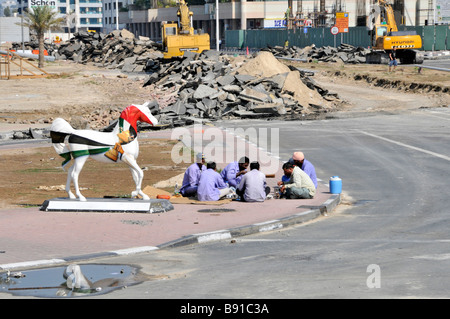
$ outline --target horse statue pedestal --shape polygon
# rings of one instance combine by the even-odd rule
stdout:
[[[151,199],[147,200],[127,198],[89,198],[85,201],[72,200],[67,197],[63,198],[60,197],[47,200],[46,199],[40,208],[41,211],[61,211],[84,212],[111,212],[134,213],[163,213],[174,209],[173,205],[167,199]]]

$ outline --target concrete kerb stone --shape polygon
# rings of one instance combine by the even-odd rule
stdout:
[[[14,270],[50,266],[55,266],[61,264],[73,263],[104,258],[132,255],[147,253],[163,249],[168,249],[190,245],[237,238],[255,234],[283,229],[313,220],[320,216],[332,211],[340,202],[340,194],[335,194],[320,206],[314,209],[303,212],[282,218],[240,227],[203,233],[188,235],[172,241],[167,242],[157,246],[143,246],[126,249],[111,251],[61,258],[6,264],[0,265],[0,270]]]

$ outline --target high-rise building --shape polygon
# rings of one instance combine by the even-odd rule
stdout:
[[[103,0],[103,32],[108,33],[116,29],[121,29],[125,28],[125,24],[121,23],[119,17],[119,12],[127,6],[127,4],[121,0]]]
[[[61,16],[68,16],[68,21],[64,31],[71,33],[83,30],[87,31],[90,30],[98,32],[102,31],[103,25],[102,26],[103,18],[103,11],[102,0],[18,0],[18,14],[20,15],[25,8],[31,8],[35,6],[41,6],[45,5],[53,7]]]

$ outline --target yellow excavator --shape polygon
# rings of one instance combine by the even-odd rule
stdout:
[[[416,51],[422,47],[422,39],[420,35],[417,35],[415,31],[399,31],[394,17],[394,12],[390,4],[385,0],[378,0],[374,6],[369,19],[374,19],[368,23],[370,29],[373,30],[374,40],[374,44],[372,47],[372,53],[366,56],[367,63],[387,63],[389,59],[387,51],[392,50],[395,46],[397,53],[397,57],[402,64],[419,64],[423,63],[423,55],[418,51]],[[383,13],[384,19],[382,19],[381,8],[385,8]]]
[[[162,39],[164,59],[170,59],[174,57],[178,57],[183,56],[185,51],[190,51],[198,53],[201,53],[206,50],[210,50],[210,38],[208,33],[196,33],[192,25],[192,18],[193,14],[184,0],[179,0],[177,13],[178,19],[178,23],[173,22],[169,23],[162,23]]]

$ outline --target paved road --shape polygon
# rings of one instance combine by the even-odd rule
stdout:
[[[228,127],[270,127],[280,129],[280,154],[282,158],[290,154],[293,147],[300,149],[315,163],[319,178],[338,175],[343,179],[343,203],[336,212],[303,225],[256,235],[180,247],[143,254],[96,259],[95,263],[133,264],[141,267],[143,272],[151,277],[149,281],[93,298],[227,298],[273,298],[277,299],[308,298],[448,298],[450,254],[448,192],[450,152],[450,138],[448,134],[450,112],[447,108],[418,110],[398,115],[388,115],[319,121],[296,122],[258,121],[227,123]],[[171,311],[178,312],[181,306],[179,302]]]
[[[229,240],[177,248],[152,254],[128,258],[106,259],[102,262],[132,263],[140,265],[146,274],[165,275],[167,280],[154,280],[103,296],[107,298],[346,298],[450,298],[448,269],[450,264],[448,189],[450,153],[450,139],[448,132],[450,111],[446,108],[428,110],[419,110],[401,115],[380,115],[364,118],[301,122],[266,122],[234,123],[235,126],[263,126],[280,127],[280,155],[288,154],[293,146],[303,150],[308,158],[315,162],[320,177],[335,175],[342,176],[345,193],[342,209],[315,222],[285,230],[239,238],[232,244]]]
[[[151,280],[97,298],[358,298],[449,297],[448,282],[449,251],[447,190],[449,177],[450,145],[448,133],[449,109],[420,109],[399,115],[378,115],[348,119],[343,116],[333,120],[300,122],[256,121],[221,123],[230,128],[279,128],[279,154],[281,158],[289,158],[293,148],[301,149],[316,166],[319,177],[325,180],[331,175],[339,175],[344,181],[344,203],[337,212],[304,226],[236,239],[232,244],[229,239],[217,242],[182,247],[139,255],[100,259],[94,262],[130,264],[139,265],[145,273],[153,276]]]

